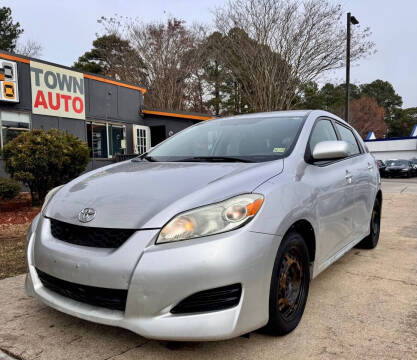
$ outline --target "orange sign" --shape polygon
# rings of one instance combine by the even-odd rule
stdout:
[[[3,89],[3,98],[5,99],[12,100],[16,100],[16,94],[15,87],[15,83],[13,82],[4,81],[3,84],[2,91]]]
[[[17,65],[14,61],[5,60],[0,58],[0,101],[11,102],[18,103],[19,101]]]

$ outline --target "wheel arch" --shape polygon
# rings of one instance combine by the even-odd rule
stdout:
[[[296,231],[302,235],[306,243],[308,249],[309,255],[309,259],[310,263],[314,263],[316,256],[316,237],[313,225],[308,220],[304,219],[300,219],[295,222],[289,227],[284,236],[291,231]]]

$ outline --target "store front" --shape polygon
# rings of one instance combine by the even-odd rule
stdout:
[[[200,121],[208,120],[213,117],[199,114],[177,113],[156,110],[144,109],[144,97],[146,90],[140,87],[86,73],[82,73],[63,66],[12,54],[0,52],[0,148],[23,131],[34,129],[49,129],[54,128],[74,134],[89,145],[91,159],[87,171],[114,162],[117,155],[130,155],[143,153],[168,137],[183,129]],[[0,158],[0,176],[6,176],[2,164]]]

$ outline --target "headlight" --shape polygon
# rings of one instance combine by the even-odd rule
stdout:
[[[57,187],[56,187],[49,191],[45,197],[43,205],[41,211],[42,216],[45,216],[45,212],[48,204],[58,190],[64,186],[62,185]]]
[[[221,233],[235,229],[242,226],[250,221],[256,214],[259,210],[263,202],[264,198],[261,194],[243,194],[221,202],[205,206],[182,213],[176,216],[165,225],[160,232],[156,244],[190,239],[205,236]]]

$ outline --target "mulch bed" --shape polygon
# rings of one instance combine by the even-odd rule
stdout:
[[[29,193],[22,193],[13,200],[0,200],[0,279],[20,274],[26,272],[25,247],[27,230],[32,220],[40,211],[41,207],[32,207]]]
[[[10,225],[29,224],[38,213],[39,213],[40,209],[39,207],[23,207],[18,210],[14,211],[0,211],[0,232],[2,228]]]
[[[31,206],[31,200],[30,193],[26,192],[22,192],[13,199],[9,200],[5,200],[0,198],[0,213],[3,212],[12,211]]]
[[[29,224],[36,215],[40,212],[40,207],[32,207],[30,194],[25,192],[26,193],[21,193],[15,198],[11,200],[6,200],[0,199],[0,230],[6,226],[11,225],[25,224]]]

